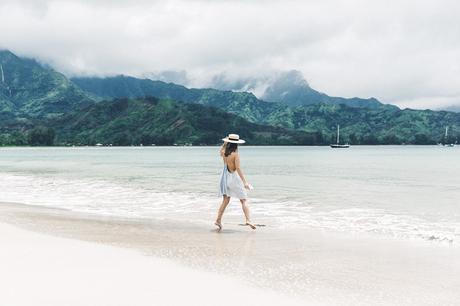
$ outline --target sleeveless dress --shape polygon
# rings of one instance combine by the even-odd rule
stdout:
[[[224,163],[224,168],[221,175],[220,184],[219,196],[225,195],[229,197],[234,197],[240,199],[247,199],[247,194],[242,181],[240,177],[235,170],[233,173],[229,171],[226,163]]]

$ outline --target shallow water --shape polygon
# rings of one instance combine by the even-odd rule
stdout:
[[[255,188],[250,194],[253,219],[270,227],[289,228],[316,228],[353,233],[362,232],[405,239],[422,239],[455,245],[460,241],[460,147],[448,148],[436,146],[358,146],[345,150],[334,150],[327,147],[257,147],[243,146],[240,150],[242,165],[248,179]],[[35,205],[44,205],[100,214],[148,218],[189,219],[199,222],[211,222],[220,200],[217,196],[219,176],[223,166],[215,147],[139,147],[113,148],[0,148],[0,202],[16,202]],[[240,220],[241,211],[236,201],[229,208],[226,217],[230,221]]]

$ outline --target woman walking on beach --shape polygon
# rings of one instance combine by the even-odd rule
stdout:
[[[222,203],[218,211],[218,215],[215,224],[218,228],[219,232],[222,228],[221,220],[224,212],[232,197],[236,197],[240,200],[245,217],[245,224],[249,226],[253,229],[257,229],[256,228],[250,219],[250,212],[247,203],[247,194],[245,189],[251,189],[250,185],[246,180],[240,166],[240,160],[238,152],[238,145],[246,142],[238,137],[240,136],[236,134],[229,134],[228,137],[222,139],[224,142],[220,149],[220,154],[223,160],[224,166],[220,181],[220,190],[219,195],[223,197]]]

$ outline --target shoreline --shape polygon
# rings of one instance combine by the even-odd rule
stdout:
[[[276,230],[269,228],[260,228],[255,231],[231,224],[218,234],[210,225],[168,220],[147,220],[107,217],[74,212],[68,210],[9,203],[0,203],[0,223],[7,223],[29,231],[87,243],[96,243],[113,247],[134,250],[153,258],[172,261],[182,266],[213,274],[232,278],[264,292],[279,291],[275,294],[325,304],[335,304],[346,299],[353,305],[385,305],[397,303],[403,305],[431,305],[435,304],[452,305],[460,296],[456,289],[460,284],[457,276],[460,272],[460,249],[447,246],[435,246],[417,241],[401,241],[353,235],[336,235],[313,230],[303,231]]]

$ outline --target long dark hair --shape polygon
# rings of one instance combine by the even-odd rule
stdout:
[[[231,153],[236,151],[238,147],[238,144],[236,143],[229,143],[231,142],[227,143],[226,147],[225,148],[225,154],[224,152],[225,157],[228,157]]]

